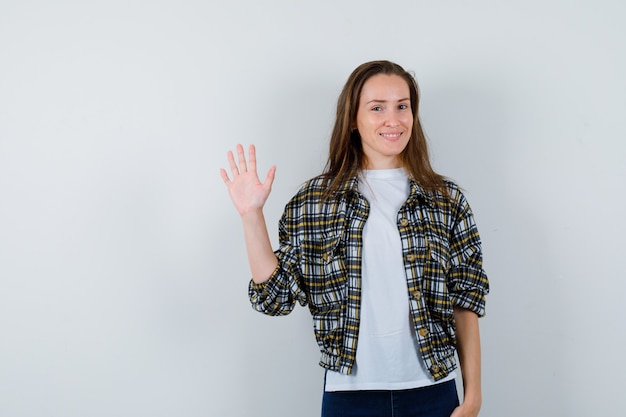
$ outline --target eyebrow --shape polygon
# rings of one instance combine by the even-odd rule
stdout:
[[[387,100],[374,99],[367,102],[366,104],[377,103],[386,103],[389,101]],[[398,100],[397,101],[397,102],[410,101],[410,98],[403,98]]]

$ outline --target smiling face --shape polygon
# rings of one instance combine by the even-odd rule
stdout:
[[[356,117],[356,127],[361,138],[362,148],[366,158],[366,164],[365,169],[383,169],[398,168],[402,166],[402,161],[400,155],[407,145],[412,132],[413,116],[411,107],[409,86],[404,79],[396,75],[379,74],[371,77],[364,83],[359,100],[359,105]]]

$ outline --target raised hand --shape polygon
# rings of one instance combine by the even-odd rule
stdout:
[[[243,145],[238,144],[236,149],[238,162],[236,162],[232,151],[229,151],[227,155],[231,172],[232,180],[228,175],[225,169],[220,169],[221,176],[228,189],[229,194],[234,205],[241,216],[262,209],[270,193],[274,179],[276,167],[272,166],[269,170],[263,183],[260,182],[257,172],[256,161],[256,151],[254,145],[250,145],[248,153],[248,164],[246,161]]]
[[[256,161],[256,151],[252,144],[249,148],[248,163],[246,163],[243,146],[238,143],[237,148],[238,162],[236,162],[232,152],[228,151],[228,159],[231,171],[232,179],[228,175],[225,169],[220,170],[222,178],[228,189],[231,198],[242,219],[247,252],[253,279],[257,284],[268,280],[277,266],[278,262],[272,250],[262,209],[269,195],[274,178],[275,166],[270,167],[264,182],[261,183],[257,174]]]

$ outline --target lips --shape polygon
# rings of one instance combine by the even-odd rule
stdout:
[[[391,132],[389,133],[380,133],[381,136],[385,139],[391,141],[395,141],[399,139],[402,135],[402,132]]]

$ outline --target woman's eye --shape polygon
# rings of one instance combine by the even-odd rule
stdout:
[[[374,111],[382,111],[382,106],[375,106],[371,109]]]
[[[399,109],[404,110],[408,109],[410,107],[406,104],[400,104],[399,107]]]

